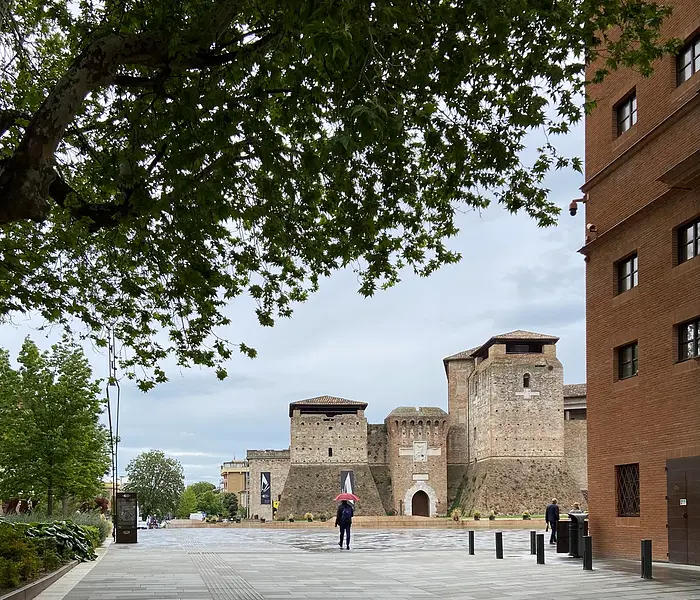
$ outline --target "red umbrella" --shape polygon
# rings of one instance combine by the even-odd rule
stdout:
[[[355,495],[351,493],[340,493],[335,499],[336,502],[345,500],[346,501],[359,501],[359,498]]]

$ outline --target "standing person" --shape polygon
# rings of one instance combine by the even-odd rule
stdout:
[[[546,522],[551,528],[552,532],[550,538],[550,544],[556,544],[557,538],[557,526],[560,519],[560,514],[559,507],[557,504],[557,499],[553,498],[551,503],[546,507],[546,511],[545,518]]]
[[[347,500],[343,500],[339,506],[337,512],[335,525],[340,527],[340,536],[339,545],[342,550],[344,538],[346,542],[346,548],[350,550],[350,534],[352,519],[354,512],[353,508]]]

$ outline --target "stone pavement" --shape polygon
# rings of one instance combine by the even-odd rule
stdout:
[[[654,565],[654,581],[640,579],[638,562],[594,562],[594,572],[583,572],[580,561],[559,555],[547,544],[547,564],[539,566],[529,552],[528,531],[504,531],[504,560],[495,559],[494,532],[476,531],[476,556],[467,556],[467,530],[399,530],[383,531],[361,530],[353,533],[352,551],[339,550],[335,535],[326,530],[266,530],[233,528],[205,530],[199,529],[154,530],[140,531],[138,545],[112,545],[96,565],[75,568],[84,569],[83,578],[73,586],[65,584],[63,593],[55,589],[59,582],[37,597],[41,600],[257,600],[318,598],[387,600],[446,599],[476,600],[560,598],[568,600],[600,599],[631,600],[653,599],[672,600],[700,600],[700,569]]]

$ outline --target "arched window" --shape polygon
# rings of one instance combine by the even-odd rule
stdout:
[[[332,448],[330,446],[328,449],[328,456],[331,457],[333,456]]]
[[[526,373],[523,377],[523,388],[530,388],[530,374]]]

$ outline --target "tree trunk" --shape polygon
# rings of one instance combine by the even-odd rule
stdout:
[[[49,478],[47,493],[47,516],[52,516],[53,512],[53,482],[52,478]]]

